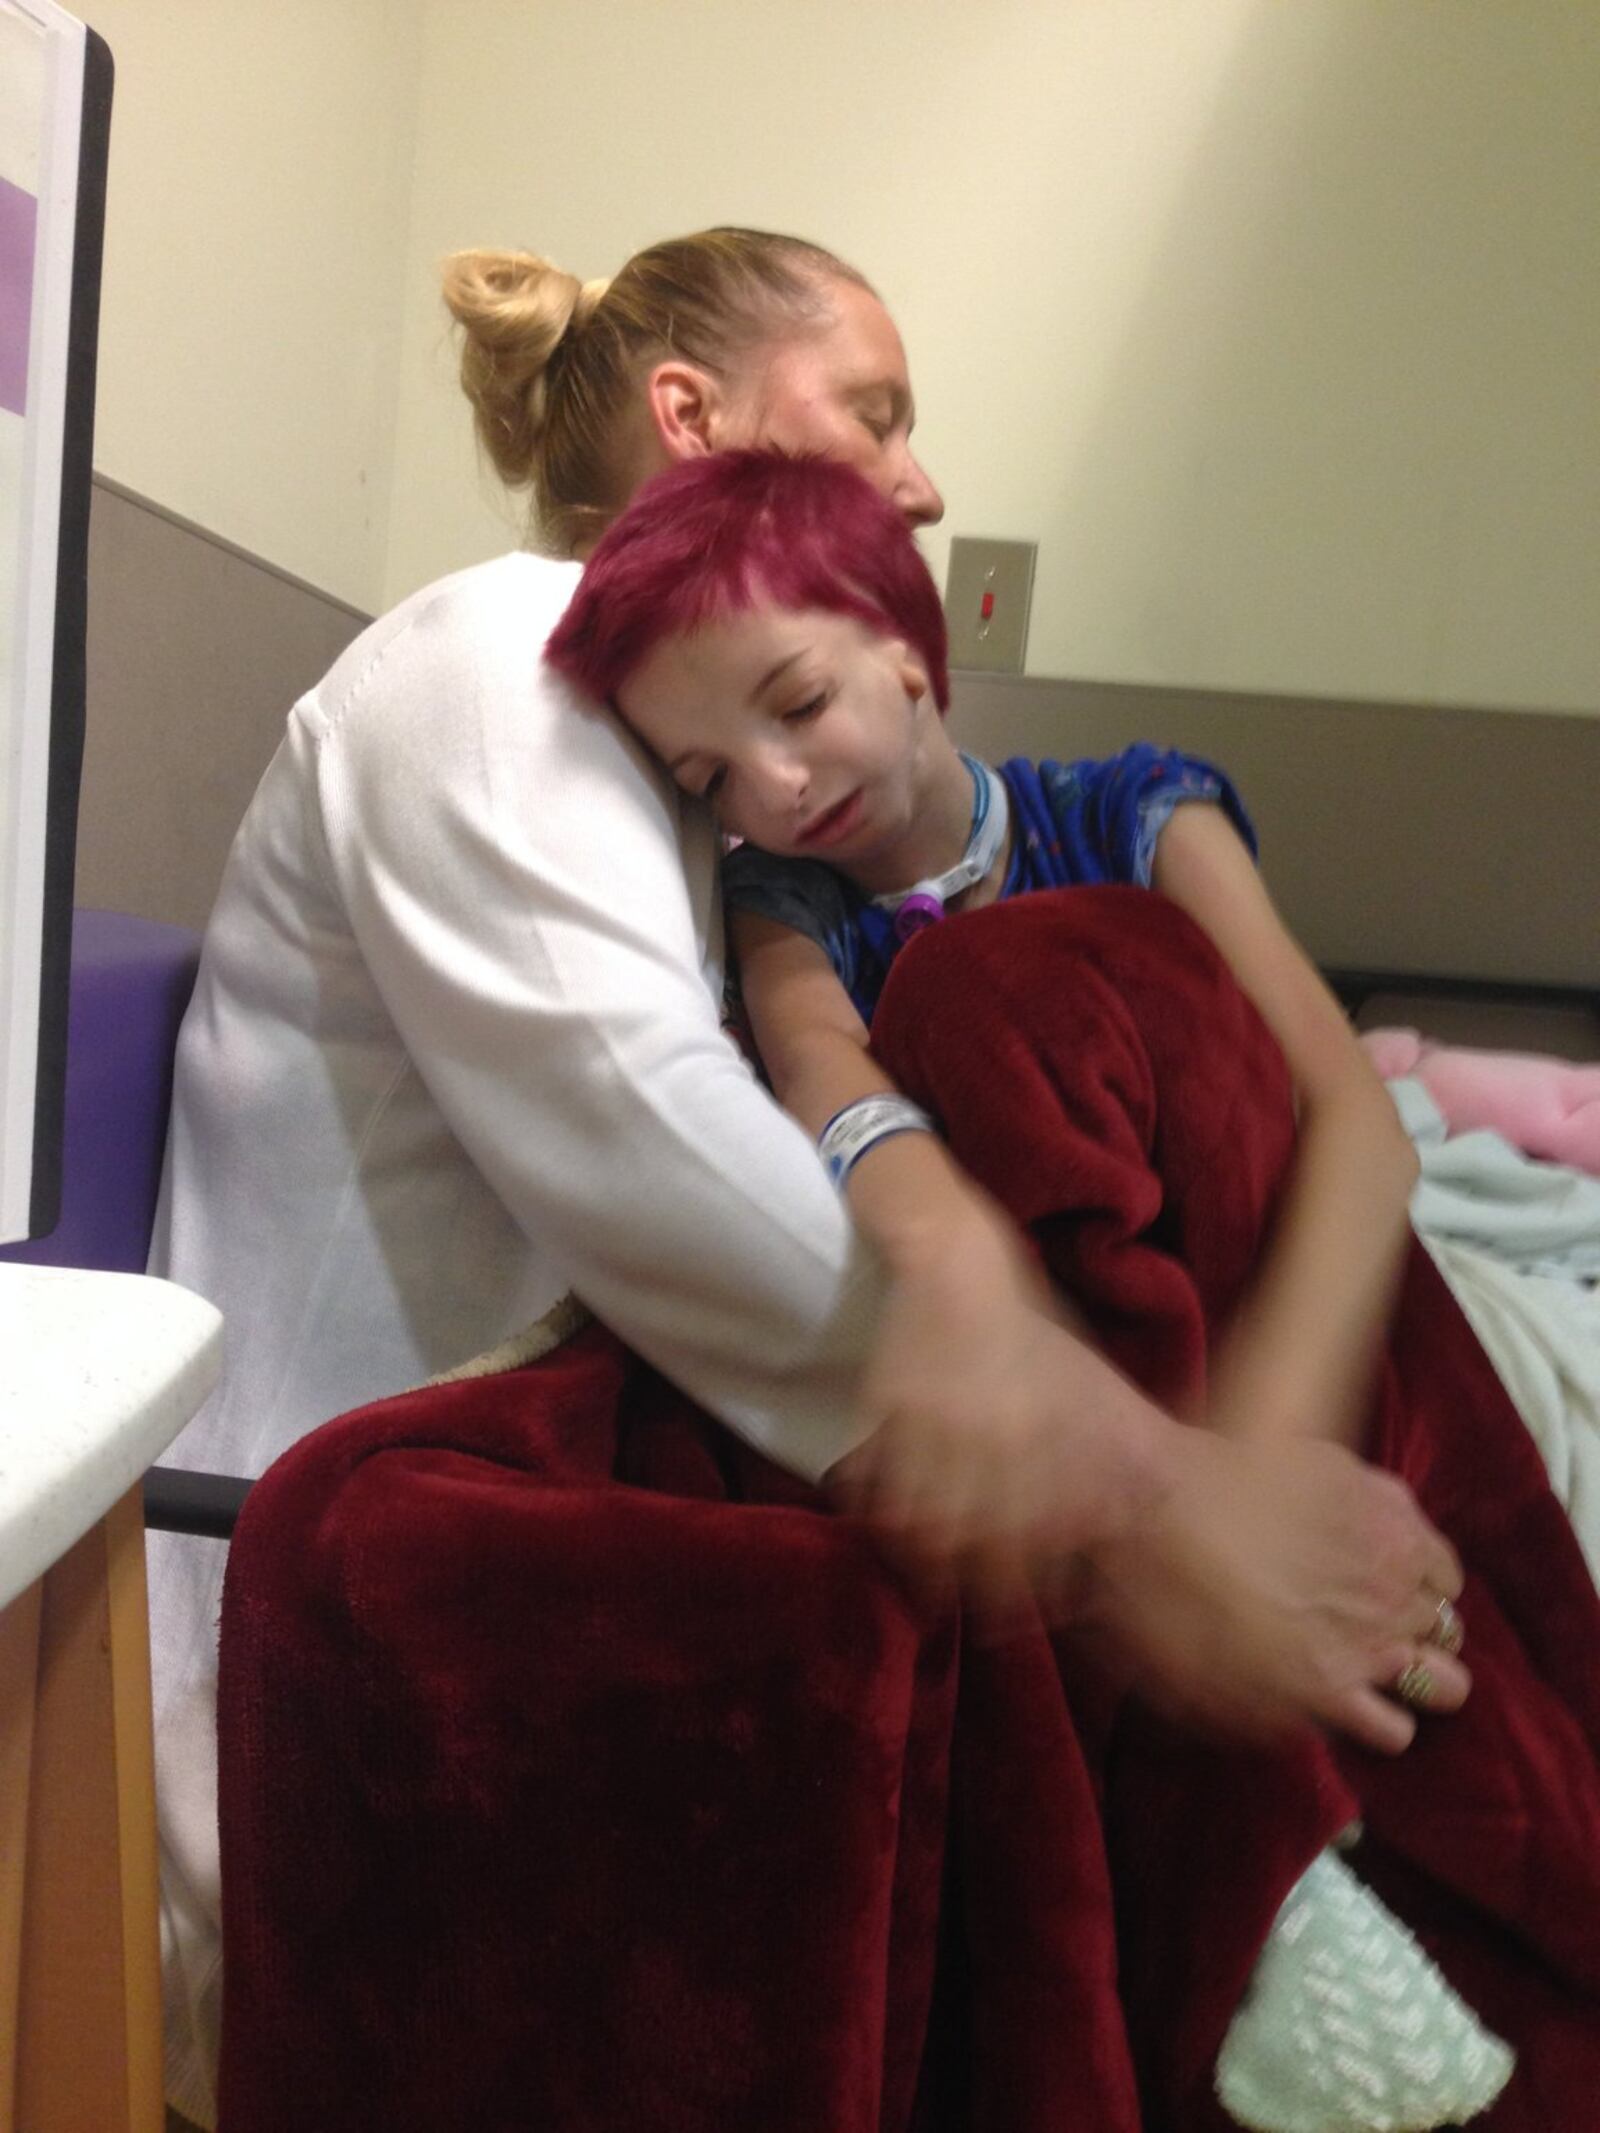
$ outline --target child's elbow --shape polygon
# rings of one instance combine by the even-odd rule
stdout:
[[[1385,1170],[1408,1203],[1422,1173],[1417,1148],[1406,1130],[1398,1110],[1384,1085],[1373,1077],[1364,1095],[1370,1112],[1374,1137],[1381,1150]]]
[[[1347,1146],[1375,1183],[1391,1189],[1402,1204],[1408,1204],[1420,1175],[1419,1157],[1389,1091],[1371,1070],[1363,1054],[1357,1053],[1328,1076],[1307,1107],[1313,1112],[1324,1110],[1342,1120],[1342,1132]]]
[[[1421,1163],[1417,1148],[1403,1127],[1398,1127],[1394,1137],[1394,1164],[1408,1203],[1421,1178]]]

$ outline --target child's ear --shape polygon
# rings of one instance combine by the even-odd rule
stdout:
[[[900,661],[900,676],[903,688],[913,703],[919,703],[929,692],[930,686],[926,670],[902,647]]]

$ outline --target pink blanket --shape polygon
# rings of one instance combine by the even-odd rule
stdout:
[[[1409,1029],[1385,1029],[1365,1033],[1363,1042],[1383,1078],[1415,1077],[1427,1088],[1452,1134],[1489,1129],[1535,1159],[1571,1166],[1600,1177],[1600,1065],[1572,1064],[1555,1058],[1439,1045]]]

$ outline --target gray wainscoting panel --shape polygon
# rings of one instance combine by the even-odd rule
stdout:
[[[317,680],[366,622],[360,613],[97,477],[90,525],[86,735],[76,878],[77,901],[196,927],[204,924],[235,831],[296,698]]]
[[[1323,965],[1536,984],[1600,988],[1600,718],[1281,698],[964,674],[953,676],[952,731],[981,756],[1095,756],[1143,738],[1211,758],[1232,774],[1259,829],[1263,872],[1286,921],[1313,958]]]

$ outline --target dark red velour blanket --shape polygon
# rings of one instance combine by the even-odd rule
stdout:
[[[524,1371],[417,1392],[339,1418],[294,1448],[253,1491],[233,1545],[222,1622],[220,1737],[226,1967],[221,2133],[533,2133],[1193,2133],[1224,2126],[1210,2071],[1272,1916],[1309,1859],[1357,1816],[1367,1833],[1353,1859],[1520,2059],[1484,2133],[1590,2133],[1600,2114],[1600,1606],[1529,1439],[1425,1254],[1410,1263],[1372,1416],[1371,1455],[1403,1476],[1464,1556],[1473,1699],[1394,1761],[1308,1739],[1277,1752],[1202,1744],[1107,1687],[1037,1625],[989,1639],[904,1591],[862,1532],[714,1425],[598,1330]],[[895,1078],[937,1111],[960,1158],[1016,1211],[1113,1356],[1161,1398],[1190,1412],[1203,1394],[1207,1349],[1256,1262],[1293,1143],[1283,1062],[1202,936],[1157,896],[1092,889],[1028,898],[928,930],[892,974],[873,1039]]]

